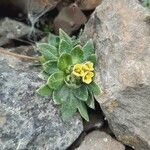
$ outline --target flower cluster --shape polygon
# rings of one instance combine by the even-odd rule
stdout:
[[[87,83],[85,84],[90,84],[92,82],[94,75],[94,67],[92,66],[94,66],[92,62],[89,61],[83,64],[78,64],[74,65],[73,70],[73,72],[72,72],[75,76],[80,77],[82,78],[82,82]]]

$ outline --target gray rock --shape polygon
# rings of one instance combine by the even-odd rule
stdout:
[[[47,10],[54,8],[60,0],[6,0],[8,1],[4,0],[1,0],[0,3],[0,5],[10,6],[15,7],[19,9],[25,13],[25,14],[29,14],[38,15]]]
[[[89,122],[84,122],[83,126],[84,124],[84,130],[85,132],[89,132],[93,130],[99,129],[103,129],[101,128],[104,127],[104,123],[105,124],[103,115],[102,111],[90,111],[89,114]]]
[[[103,1],[101,0],[77,0],[77,3],[79,7],[83,10],[87,10],[85,11],[90,10],[96,9],[95,8],[99,5],[101,5],[99,4]]]
[[[75,31],[79,29],[81,25],[85,24],[87,20],[86,16],[84,14],[76,4],[71,4],[70,6],[66,7],[65,7],[61,10],[56,18],[55,17],[54,23],[54,27],[55,33],[59,34],[58,33],[60,28],[64,30],[66,33],[70,35]]]
[[[96,52],[98,57],[97,70],[97,75],[96,80],[103,88],[103,96],[97,97],[97,101],[99,102],[113,132],[117,138],[117,139],[130,146],[131,146],[137,150],[150,150],[150,82],[150,25],[145,21],[145,17],[148,12],[148,10],[143,7],[138,0],[104,0],[100,6],[96,10],[87,24],[83,35],[81,40],[87,41],[85,40],[92,37],[95,43]]]
[[[89,133],[85,138],[81,145],[75,150],[125,150],[124,144],[123,146],[120,142],[119,142],[114,139],[109,135],[104,132],[96,131],[92,131],[94,132]]]
[[[76,116],[67,122],[63,122],[60,117],[59,110],[55,105],[54,107],[52,100],[48,97],[42,97],[38,95],[35,91],[42,83],[41,79],[38,78],[39,71],[35,68],[30,69],[30,64],[12,58],[1,55],[0,58],[0,144],[1,150],[60,150],[64,150],[74,142],[82,132],[83,128],[82,122],[80,117]]]
[[[24,36],[30,33],[31,31],[31,27],[28,26],[20,22],[13,20],[9,18],[5,18],[1,20],[0,21],[0,46],[1,46],[8,43],[11,39],[16,39],[20,37]],[[35,30],[36,33],[40,33],[40,31],[39,30]]]
[[[32,45],[33,46],[24,46],[14,47],[13,49],[13,47],[9,49],[6,50],[8,51],[19,54],[29,56],[34,56],[32,57],[40,55],[39,54],[39,52],[36,47]]]

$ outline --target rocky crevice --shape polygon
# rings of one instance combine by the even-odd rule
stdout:
[[[12,57],[0,55],[0,144],[2,150],[13,149],[41,149],[74,150],[72,149],[83,150],[91,147],[95,150],[106,150],[113,147],[116,150],[150,150],[150,145],[149,128],[150,124],[149,107],[150,93],[149,95],[150,87],[149,85],[150,81],[150,43],[150,27],[145,14],[149,13],[148,9],[144,8],[138,0],[106,0],[102,2],[98,0],[93,0],[93,6],[90,1],[78,1],[78,6],[75,4],[60,3],[55,1],[51,1],[51,5],[47,5],[49,9],[45,15],[41,16],[36,25],[38,29],[34,28],[35,34],[43,32],[39,24],[43,24],[49,20],[48,24],[53,29],[52,33],[57,33],[57,28],[62,27],[70,35],[78,31],[81,26],[85,24],[85,28],[81,40],[84,43],[87,39],[92,38],[95,44],[96,53],[98,58],[97,69],[97,75],[96,79],[97,83],[103,87],[103,95],[95,98],[99,102],[95,111],[88,110],[91,118],[89,123],[84,122],[78,115],[65,124],[60,118],[58,108],[52,104],[50,98],[45,98],[41,97],[35,93],[36,88],[43,83],[38,76],[40,69],[36,68],[30,63],[22,61]],[[21,19],[24,15],[28,16],[29,12],[25,9],[18,3],[13,14],[8,13],[4,15],[1,12],[0,17],[10,17],[0,20],[0,46],[12,48],[8,51],[31,56],[37,56],[38,52],[33,48],[34,42],[27,41],[30,46],[19,46],[23,44],[21,43],[15,48],[16,43],[11,39],[20,39],[31,32],[31,26],[26,22],[13,20],[21,10]],[[29,11],[33,14],[35,13],[39,15],[45,9],[45,2],[39,0],[37,3],[33,0],[34,9]],[[67,13],[72,11],[74,7],[78,17],[72,20],[73,16],[66,21],[65,18]],[[11,2],[11,0],[7,1],[0,1],[7,7],[3,7],[2,11],[9,7],[7,4],[17,2],[17,0]],[[55,11],[51,21],[49,19],[49,13]],[[101,3],[91,16],[90,15],[94,7]],[[86,24],[85,23],[89,17],[91,17]],[[52,26],[57,23],[57,27]],[[44,36],[42,35],[38,40]]]

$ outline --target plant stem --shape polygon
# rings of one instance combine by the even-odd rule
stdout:
[[[17,58],[20,59],[32,61],[38,61],[39,59],[38,55],[37,57],[32,57],[18,54],[11,52],[8,51],[1,48],[0,49],[0,54],[9,55]]]

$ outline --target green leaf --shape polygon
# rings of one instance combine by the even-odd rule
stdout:
[[[93,54],[87,58],[87,61],[90,61],[94,64],[96,64],[97,59],[95,54]]]
[[[145,6],[143,7],[147,7],[150,8],[150,0],[144,0],[143,5]]]
[[[70,53],[70,52],[72,48],[72,46],[62,39],[61,40],[59,46],[59,52],[60,54],[65,53]]]
[[[88,100],[86,102],[87,106],[93,109],[95,109],[95,102],[94,97],[90,91],[89,93]]]
[[[72,43],[73,47],[79,44],[80,44],[80,39],[75,36],[72,36]]]
[[[52,95],[52,91],[54,90],[50,89],[48,85],[43,85],[38,89],[37,88],[36,92],[43,96],[51,96]]]
[[[61,55],[58,61],[58,65],[57,65],[60,70],[65,71],[67,70],[70,65],[72,65],[72,60],[71,55],[70,55],[66,53],[65,53]]]
[[[64,73],[62,72],[58,72],[53,74],[49,77],[49,78],[47,82],[48,86],[52,89],[57,90],[61,85],[62,87],[62,85],[64,81]]]
[[[82,85],[82,86],[78,88],[73,90],[74,94],[74,96],[78,98],[79,100],[83,101],[87,101],[88,97],[88,90],[85,85]]]
[[[70,89],[70,93],[68,98],[67,101],[62,104],[61,110],[62,118],[64,121],[68,120],[72,117],[74,117],[72,116],[76,113],[77,109],[77,101],[78,101],[74,96],[71,90]]]
[[[75,89],[79,88],[81,85],[81,83],[77,83],[76,81],[76,83],[70,82],[65,79],[66,80],[64,80],[66,85],[70,88]]]
[[[67,121],[73,117],[77,111],[77,108],[73,107],[68,104],[63,104],[61,108],[61,112],[62,118],[63,121]]]
[[[91,83],[87,86],[90,92],[96,95],[100,95],[102,92],[101,88],[94,82]]]
[[[39,62],[42,64],[46,62],[47,60],[47,58],[46,60],[44,56],[39,56]]]
[[[48,38],[48,43],[51,45],[55,47],[58,47],[59,43],[59,37],[51,33],[49,33]]]
[[[43,64],[44,71],[50,75],[54,73],[59,71],[59,69],[57,67],[57,61],[47,61],[47,62]]]
[[[48,80],[49,76],[50,75],[45,72],[46,71],[41,71],[43,72],[40,72],[39,77],[44,80]]]
[[[72,45],[72,41],[71,37],[68,36],[67,33],[66,33],[61,29],[59,29],[59,35],[60,39],[65,41],[70,45]]]
[[[81,116],[87,121],[89,121],[89,118],[86,106],[84,103],[85,102],[79,101],[78,102],[78,107],[77,105],[78,109],[78,110]]]
[[[81,46],[79,45],[75,46],[71,51],[71,53],[73,64],[79,63],[83,62],[83,51],[81,50]]]
[[[94,46],[92,40],[90,40],[83,46],[82,50],[83,48],[84,54],[84,58],[86,59],[90,56],[95,53],[94,48]]]
[[[42,55],[47,59],[50,60],[57,60],[58,54],[57,49],[53,46],[46,43],[39,43],[38,42],[37,47]]]
[[[53,100],[55,104],[60,104],[67,101],[69,97],[70,93],[70,89],[65,85],[64,85],[60,87],[56,90],[54,90],[53,95]]]

